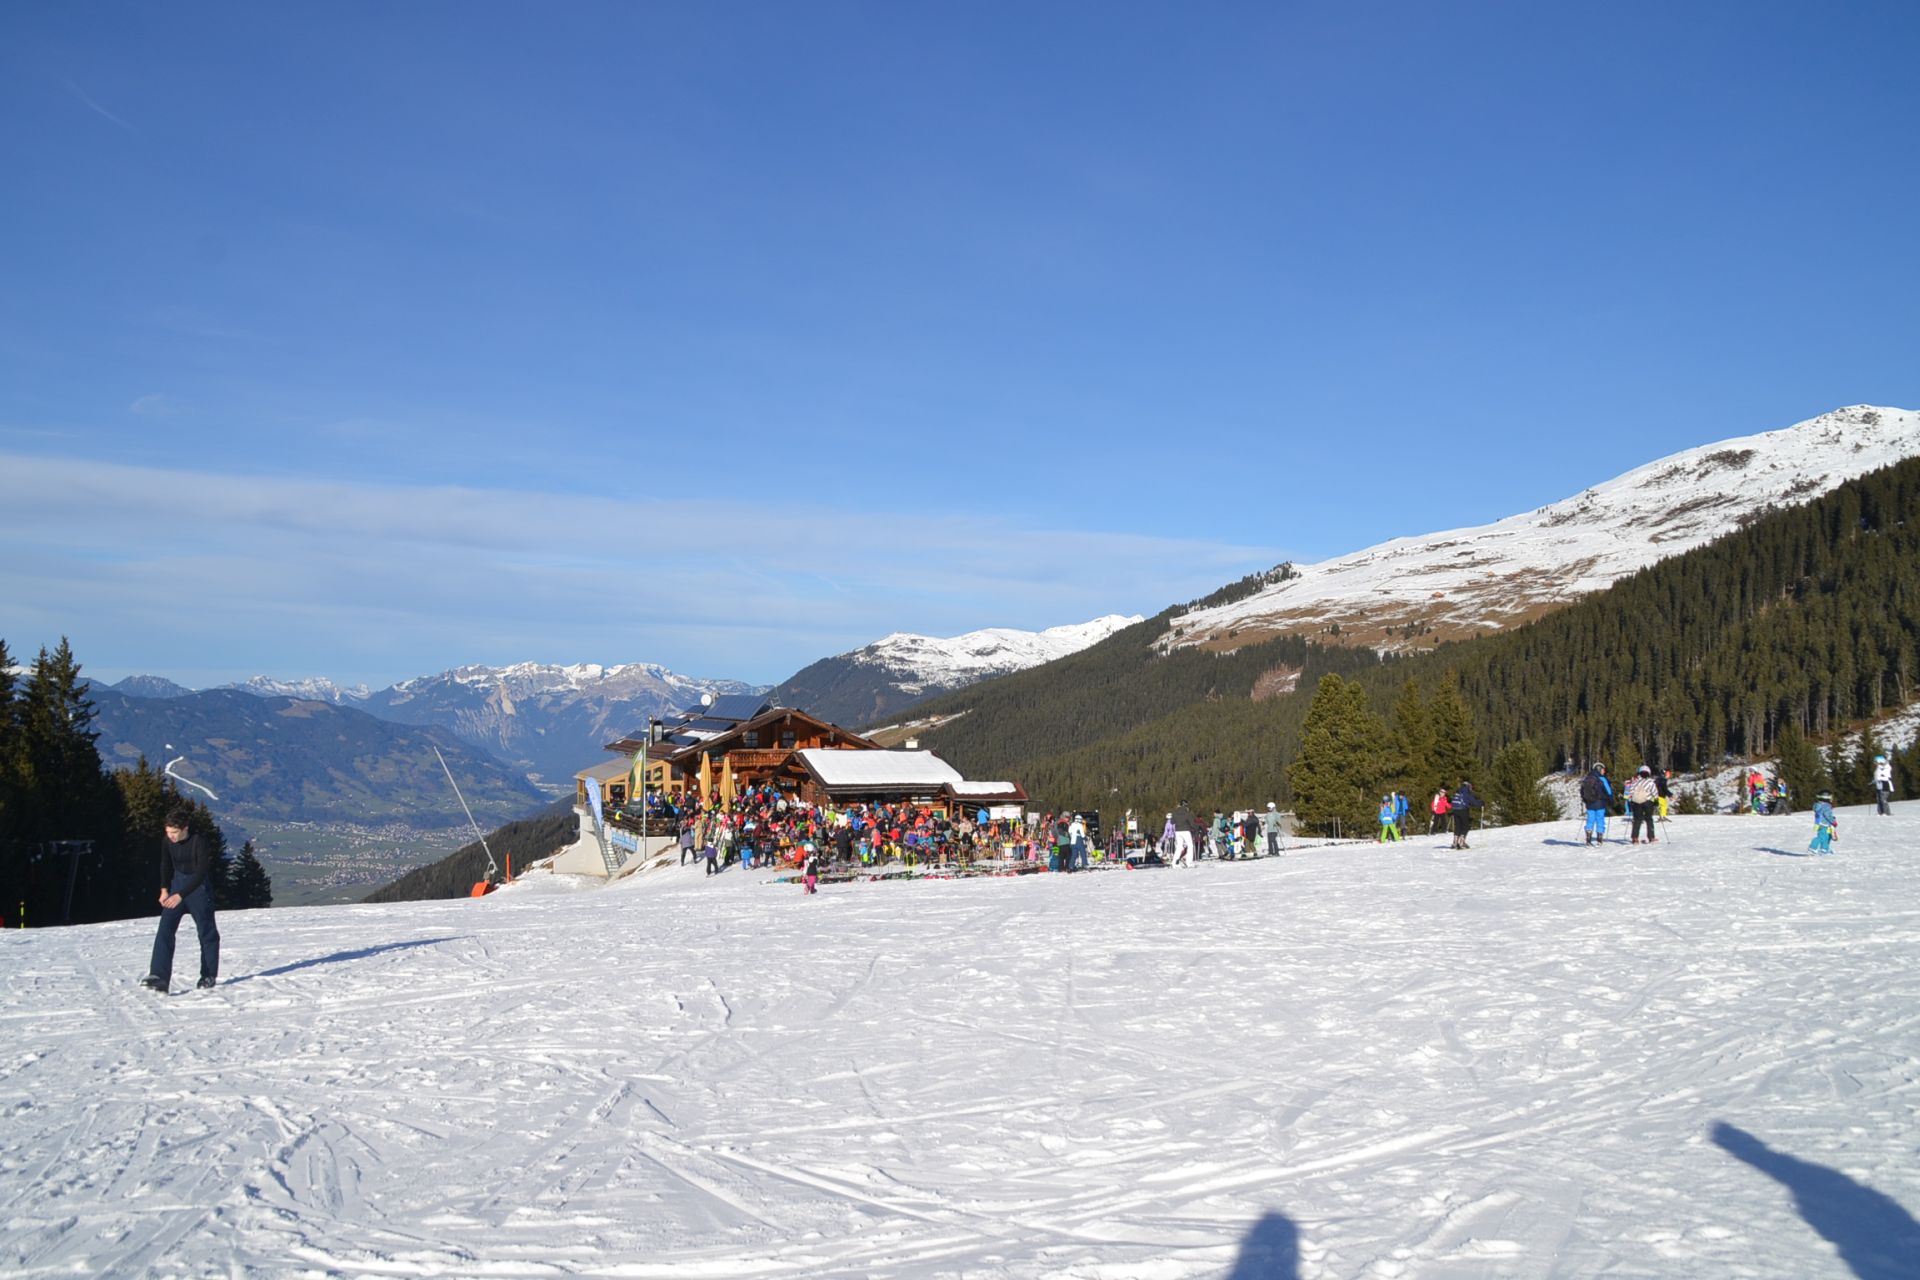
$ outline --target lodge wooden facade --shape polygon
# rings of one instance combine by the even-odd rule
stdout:
[[[877,743],[795,708],[771,707],[729,725],[713,723],[707,728],[693,728],[704,721],[694,716],[679,724],[662,724],[655,740],[626,738],[606,745],[606,749],[635,760],[645,754],[644,785],[647,792],[669,796],[678,801],[692,792],[730,805],[738,792],[767,783],[797,794],[800,779],[789,766],[796,752],[811,749],[880,750]]]

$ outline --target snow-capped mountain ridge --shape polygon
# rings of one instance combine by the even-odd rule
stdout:
[[[992,627],[945,639],[898,631],[845,656],[851,661],[908,677],[908,683],[920,686],[949,685],[1036,666],[1082,650],[1125,627],[1143,621],[1142,616],[1107,615],[1085,623],[1057,626],[1037,632]]]
[[[365,684],[343,686],[325,677],[312,677],[288,680],[256,675],[246,680],[223,686],[263,697],[287,697],[338,704],[349,702],[362,702],[371,697],[374,691]]]
[[[528,661],[501,666],[468,664],[431,675],[400,681],[390,688],[395,695],[408,695],[433,686],[505,687],[517,694],[569,691],[592,692],[641,687],[688,691],[695,696],[703,692],[743,692],[756,688],[741,682],[685,676],[656,663],[599,664],[595,663],[551,664]]]
[[[1862,405],[1844,408],[1783,429],[1708,444],[1661,458],[1560,501],[1491,524],[1393,540],[1315,564],[1297,566],[1297,575],[1231,602],[1178,615],[1158,643],[1164,648],[1198,645],[1227,649],[1279,634],[1329,634],[1386,650],[1416,648],[1523,623],[1660,561],[1715,540],[1772,508],[1807,502],[1858,476],[1920,454],[1920,411]]]
[[[1031,668],[1076,653],[1143,619],[1109,614],[1084,623],[1057,626],[1036,632],[992,627],[945,639],[898,631],[864,647],[815,662],[775,688],[770,696],[776,701],[806,709],[836,723],[855,728],[876,723],[922,698],[962,688],[982,680]]]

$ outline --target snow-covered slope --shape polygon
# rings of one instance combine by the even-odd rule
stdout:
[[[896,632],[860,649],[815,662],[774,689],[775,701],[806,709],[830,721],[854,727],[871,724],[920,699],[965,687],[978,681],[1038,666],[1082,650],[1143,619],[1139,616],[1108,615],[1085,623],[1059,626],[1036,632],[1002,628],[983,629],[947,639]]]
[[[1391,541],[1332,560],[1298,567],[1297,575],[1234,602],[1177,616],[1161,645],[1231,648],[1279,633],[1322,633],[1337,623],[1343,639],[1387,649],[1421,647],[1526,621],[1659,561],[1712,541],[1766,508],[1809,501],[1851,478],[1920,454],[1920,412],[1856,405],[1786,428],[1691,449],[1643,466],[1566,500],[1489,525]]]
[[[1920,1253],[1920,1082],[1919,801],[1884,820],[1844,810],[1836,856],[1805,858],[1806,819],[1687,818],[1654,848],[1580,847],[1576,824],[1477,833],[1467,855],[1440,839],[1307,850],[1276,860],[1153,872],[826,887],[816,899],[733,869],[714,879],[675,867],[632,885],[575,893],[549,878],[483,900],[226,914],[222,987],[159,998],[138,990],[153,922],[1,933],[0,1267],[15,1275],[554,1276],[1131,1280],[1267,1277],[1903,1276]],[[177,971],[191,973],[196,950],[187,927]]]

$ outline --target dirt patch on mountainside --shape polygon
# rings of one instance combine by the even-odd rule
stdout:
[[[1464,610],[1459,599],[1412,602],[1385,600],[1362,607],[1346,606],[1336,610],[1321,608],[1280,611],[1262,618],[1239,620],[1230,633],[1211,636],[1192,645],[1207,651],[1225,653],[1283,635],[1301,636],[1325,644],[1373,648],[1394,653],[1429,650],[1446,641],[1459,641],[1522,625],[1563,607],[1570,601],[1507,596]],[[1277,670],[1261,677],[1254,690],[1255,701],[1278,693],[1261,693],[1263,683],[1278,679]]]
[[[1250,693],[1251,701],[1258,702],[1269,700],[1294,691],[1298,686],[1303,671],[1297,667],[1278,666],[1264,673],[1256,680]]]

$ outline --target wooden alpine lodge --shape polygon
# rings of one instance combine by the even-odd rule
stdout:
[[[693,793],[729,807],[741,792],[768,785],[808,805],[827,806],[860,803],[907,803],[944,810],[948,815],[985,809],[1003,817],[1024,809],[1028,793],[1012,781],[971,782],[930,751],[892,749],[796,708],[778,707],[752,694],[721,697],[649,723],[647,734],[604,744],[618,759],[577,773],[577,808],[588,808],[588,786],[600,789],[602,805],[610,811],[650,793],[680,803]]]

